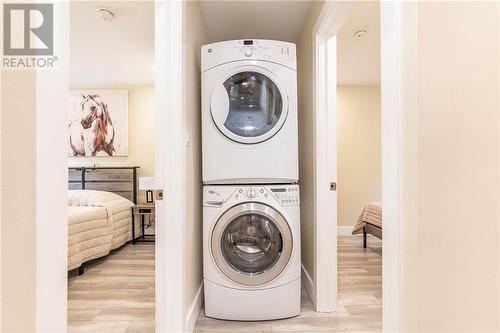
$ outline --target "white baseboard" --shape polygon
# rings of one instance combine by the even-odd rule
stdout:
[[[302,263],[301,267],[302,271],[301,277],[302,275],[302,282],[308,295],[312,302],[315,308],[316,308],[316,301],[314,295],[314,283],[311,277],[311,276]]]
[[[353,227],[339,226],[337,228],[337,236],[353,236],[352,233]],[[353,235],[356,236],[358,235]]]
[[[204,294],[203,291],[203,281],[202,281],[194,298],[192,302],[192,304],[187,315],[185,323],[186,332],[193,332],[202,307]]]

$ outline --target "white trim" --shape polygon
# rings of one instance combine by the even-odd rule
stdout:
[[[401,268],[404,263],[401,259],[401,217],[402,175],[404,154],[414,163],[417,157],[416,152],[416,128],[404,127],[407,140],[406,145],[403,149],[402,122],[402,116],[403,104],[416,106],[416,85],[417,17],[416,3],[410,2],[381,2],[381,103],[382,125],[382,200],[384,204],[383,254],[383,328],[385,332],[401,332]],[[414,179],[417,175],[411,174],[411,170],[406,170],[405,179]],[[416,126],[416,119],[407,119],[406,121]],[[415,187],[413,183],[411,187],[415,192]]]
[[[202,307],[204,294],[203,291],[203,281],[202,281],[194,298],[192,302],[185,321],[186,332],[193,332],[198,318]]]
[[[322,36],[327,38],[333,36],[337,33],[348,18],[354,6],[354,3],[344,2],[343,4],[342,2],[326,1],[322,9],[318,19],[313,30],[313,36]]]
[[[352,235],[353,226],[338,226],[337,229],[337,236],[350,236],[357,237],[360,235]]]
[[[155,59],[156,67],[155,98],[156,148],[155,177],[156,187],[163,190],[165,200],[156,201],[156,215],[157,219],[156,234],[156,332],[185,332],[185,301],[184,296],[186,241],[186,147],[186,130],[184,86],[185,82],[185,58],[183,40],[185,17],[185,2],[170,0],[168,1],[155,1]]]
[[[337,208],[336,204],[337,198],[336,192],[330,191],[329,183],[336,180],[336,76],[336,34],[347,18],[352,8],[353,4],[345,2],[325,2],[313,32],[313,50],[314,72],[313,80],[314,98],[314,111],[313,115],[314,133],[313,137],[314,165],[314,223],[315,227],[314,236],[314,264],[316,268],[314,278],[314,295],[316,310],[320,312],[328,312],[335,311],[337,300]]]
[[[67,103],[69,91],[69,2],[54,2],[53,7],[54,28],[54,53],[58,58],[55,69],[47,70],[36,70],[36,162],[34,166],[36,174],[36,232],[36,305],[36,332],[67,332],[67,289],[68,285],[67,270],[68,248],[67,201],[67,131]],[[12,110],[7,112],[16,112]]]
[[[315,301],[316,301],[314,297],[314,284],[313,280],[311,276],[303,264],[301,266],[302,273],[301,276],[302,284],[303,284],[306,291],[314,305],[316,306]]]

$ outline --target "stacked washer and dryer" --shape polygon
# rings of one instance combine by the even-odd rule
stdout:
[[[298,171],[298,152],[296,54],[295,45],[291,43],[265,40],[235,40],[204,45],[201,50],[202,102],[203,194],[203,229],[205,313],[209,317],[233,320],[264,320],[290,317],[300,314],[301,271],[300,248],[300,221]]]

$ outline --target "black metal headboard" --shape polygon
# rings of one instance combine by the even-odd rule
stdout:
[[[84,189],[91,190],[98,190],[112,192],[132,201],[136,204],[138,200],[137,196],[137,172],[140,167],[99,167],[70,167],[68,171],[69,175],[68,188],[72,190]]]

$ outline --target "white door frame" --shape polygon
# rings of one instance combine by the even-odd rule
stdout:
[[[67,326],[67,263],[68,255],[67,193],[68,179],[67,135],[67,108],[69,96],[69,2],[56,0],[53,4],[54,34],[54,55],[58,58],[53,69],[44,69],[36,70],[36,82],[34,86],[36,95],[36,167],[36,210],[36,301],[35,308],[37,332],[66,332]],[[32,86],[18,89],[32,89]],[[13,109],[6,112],[15,112]]]
[[[405,179],[412,181],[415,176],[412,171],[405,167],[405,160],[416,164],[416,119],[407,119],[403,122],[404,108],[412,111],[416,104],[416,87],[417,15],[417,2],[381,1],[381,95],[382,137],[382,198],[384,206],[383,211],[383,303],[383,327],[385,332],[399,332],[402,328],[402,301],[401,286],[403,281],[402,274],[402,267],[404,263],[402,259],[401,237],[402,231],[401,218],[403,210],[413,209],[407,205],[403,208],[402,199]],[[403,124],[406,122],[412,125]]]
[[[156,332],[182,332],[186,330],[185,323],[186,318],[184,292],[186,245],[186,140],[185,93],[185,52],[183,43],[185,30],[186,5],[184,1],[166,0],[168,1],[155,0],[155,42],[156,80],[155,85],[156,107],[155,119],[156,123],[156,152],[155,175],[156,187],[163,190],[165,200],[156,202],[156,215],[159,220],[156,231],[156,323]]]
[[[315,208],[314,219],[315,223],[314,242],[314,258],[315,266],[314,287],[314,303],[318,312],[331,312],[336,310],[337,296],[337,199],[336,191],[330,189],[330,182],[336,182],[337,170],[337,144],[336,131],[330,130],[336,127],[336,93],[337,89],[336,70],[336,34],[347,18],[352,7],[350,2],[325,2],[313,32],[313,40],[315,44],[313,48],[314,74],[313,78],[314,90],[314,142],[314,192]]]
[[[314,144],[316,160],[315,165],[315,199],[316,203],[315,222],[315,265],[316,269],[315,284],[315,303],[318,311],[335,311],[337,296],[337,223],[336,196],[329,192],[328,183],[336,180],[336,138],[329,129],[336,127],[336,34],[347,18],[352,7],[352,3],[326,2],[314,30],[315,49],[314,60],[315,75],[314,80],[315,97],[314,108],[315,139]],[[403,47],[406,47],[401,36],[403,28],[401,18],[404,14],[401,2],[381,2],[381,58],[382,74],[381,78],[382,92],[382,196],[384,204],[383,279],[383,331],[392,332],[400,331],[400,227],[399,223],[401,209],[400,198],[401,172],[402,168],[401,157],[401,125],[400,118],[401,108]]]
[[[173,0],[155,2],[155,37],[156,81],[155,85],[156,129],[156,171],[155,180],[158,189],[163,189],[165,200],[156,202],[156,215],[159,221],[156,231],[156,332],[180,332],[185,331],[184,286],[185,227],[186,223],[185,196],[186,145],[184,108],[185,104],[184,92],[185,68],[183,39],[185,18],[185,2]],[[67,135],[64,120],[66,116],[66,101],[69,94],[69,2],[56,2],[54,6],[55,31],[56,51],[60,65],[54,70],[37,71],[36,89],[37,93],[37,112],[42,115],[37,121],[37,150],[42,154],[38,154],[37,185],[38,214],[37,224],[42,225],[37,232],[37,301],[36,306],[37,330],[67,332],[67,225],[59,225],[65,218],[53,218],[57,215],[66,217],[67,179],[67,163],[65,139]],[[48,188],[52,188],[50,197],[43,191]],[[58,151],[57,158],[50,157],[54,150]],[[62,121],[49,123],[54,118]],[[47,111],[53,116],[47,118]]]

